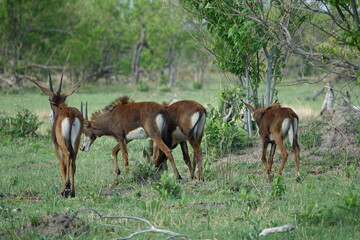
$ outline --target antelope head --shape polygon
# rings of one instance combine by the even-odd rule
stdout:
[[[85,115],[84,120],[83,139],[83,143],[81,147],[80,148],[81,151],[85,151],[86,152],[90,151],[90,147],[97,137],[95,134],[91,125],[91,123],[88,119],[88,105],[86,101],[85,106]],[[83,103],[81,103],[81,112],[83,112]]]
[[[50,89],[48,89],[42,86],[36,82],[32,81],[40,90],[48,96],[49,96],[50,106],[52,111],[49,115],[49,117],[52,121],[54,119],[56,115],[60,108],[66,106],[65,102],[66,98],[74,93],[76,89],[77,89],[81,86],[79,85],[63,93],[61,93],[62,84],[63,78],[63,74],[61,77],[60,84],[57,91],[58,92],[54,92],[53,87],[51,76],[49,73],[49,81]]]

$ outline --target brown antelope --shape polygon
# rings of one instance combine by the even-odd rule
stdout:
[[[182,150],[184,160],[189,169],[191,179],[194,179],[196,164],[198,167],[198,176],[200,180],[204,180],[202,173],[202,156],[200,144],[201,144],[206,117],[206,109],[200,104],[191,100],[182,100],[171,104],[164,102],[163,104],[168,112],[169,119],[168,120],[168,130],[170,138],[170,148],[174,149],[179,143]],[[159,152],[158,146],[154,145],[154,164],[158,167],[166,161],[164,154]],[[193,165],[191,163],[188,151],[187,142],[188,141],[194,150]]]
[[[121,150],[125,168],[128,169],[128,157],[126,145],[129,142],[135,139],[140,139],[151,138],[158,147],[163,151],[170,162],[173,168],[176,178],[181,179],[181,177],[176,167],[173,157],[169,148],[164,142],[168,142],[166,137],[167,121],[167,112],[163,106],[154,102],[137,102],[129,101],[129,97],[125,96],[114,101],[114,102],[103,109],[93,114],[90,120],[87,120],[87,109],[85,114],[84,133],[85,136],[81,150],[86,152],[90,150],[90,147],[97,137],[106,136],[112,136],[117,140],[118,144],[113,148],[112,153],[114,160],[115,173],[119,176],[120,170],[118,165],[117,156],[119,150]]]
[[[55,147],[58,158],[60,162],[60,168],[62,175],[62,182],[61,195],[65,197],[75,197],[74,177],[76,170],[76,158],[79,147],[80,139],[83,128],[83,119],[82,115],[78,109],[72,107],[68,107],[65,102],[66,98],[72,94],[81,86],[77,86],[61,94],[61,89],[63,76],[61,76],[60,84],[57,92],[55,94],[53,90],[51,76],[49,75],[50,90],[33,81],[42,92],[49,96],[50,105],[54,116],[54,120],[52,128],[52,140]],[[70,169],[71,171],[71,181],[70,178]]]
[[[243,102],[253,113],[253,117],[259,129],[259,133],[262,139],[262,154],[261,159],[264,165],[270,181],[272,179],[272,175],[271,171],[275,152],[277,145],[282,155],[282,161],[277,173],[281,175],[285,164],[287,160],[288,154],[285,148],[283,140],[287,137],[289,137],[289,141],[292,146],[295,157],[297,180],[299,180],[299,153],[300,151],[297,139],[297,134],[299,118],[295,112],[290,108],[285,108],[276,102],[266,107],[256,108],[244,102]],[[266,152],[269,143],[271,143],[271,147],[270,156],[267,163],[266,158]]]

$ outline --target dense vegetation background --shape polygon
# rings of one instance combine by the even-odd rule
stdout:
[[[359,2],[355,0],[290,1],[202,0],[47,0],[0,0],[0,218],[0,238],[10,239],[97,238],[113,238],[112,231],[124,237],[130,233],[118,226],[140,231],[145,225],[128,221],[114,221],[102,218],[94,210],[103,215],[114,216],[136,216],[150,220],[158,227],[184,234],[193,239],[258,239],[261,229],[292,223],[296,229],[289,233],[266,237],[270,239],[360,239],[360,203],[359,188],[360,124],[359,103],[360,35]],[[203,148],[205,182],[190,180],[179,149],[174,150],[174,157],[184,180],[176,182],[170,172],[160,176],[142,156],[143,149],[149,145],[146,141],[134,141],[129,144],[130,173],[114,179],[111,152],[115,141],[110,138],[99,138],[88,154],[80,153],[77,160],[76,198],[65,200],[59,194],[61,174],[51,141],[51,123],[48,119],[49,105],[47,98],[28,80],[34,80],[46,86],[49,72],[56,83],[64,73],[64,91],[78,84],[83,85],[66,102],[71,106],[79,107],[81,101],[89,101],[89,112],[99,110],[120,96],[127,95],[137,101],[150,100],[160,102],[174,98],[196,100],[205,106],[208,112]],[[295,183],[293,155],[290,155],[284,171],[284,178],[277,178],[271,183],[267,182],[260,158],[260,143],[250,113],[240,104],[240,98],[257,105],[266,105],[277,99],[284,105],[291,107],[300,115],[301,183]],[[319,117],[327,82],[332,84],[335,98],[334,110]],[[169,235],[144,234],[140,239],[163,239]],[[93,208],[80,214],[76,211],[84,208]]]

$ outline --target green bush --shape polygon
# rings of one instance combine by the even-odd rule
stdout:
[[[13,137],[31,137],[38,136],[37,132],[36,132],[42,122],[38,122],[38,117],[35,113],[34,115],[30,110],[20,107],[18,107],[17,113],[15,117],[4,116],[0,116],[0,134],[5,135]]]
[[[162,198],[166,200],[169,197],[174,198],[178,198],[180,197],[182,188],[181,187],[177,182],[176,178],[171,174],[167,174],[169,173],[166,171],[161,175],[160,181],[154,184],[153,186],[156,191],[158,191],[158,192]]]
[[[247,132],[240,126],[239,121],[234,120],[228,123],[223,122],[222,117],[223,117],[220,111],[210,106],[207,111],[207,115],[206,128],[205,134],[207,151],[215,157],[223,156],[228,153],[237,152],[244,147],[249,144],[247,136]]]
[[[132,172],[131,177],[132,175],[132,180],[138,183],[144,183],[148,181],[149,180],[155,180],[157,176],[157,172],[154,165],[152,164],[146,164],[138,163],[132,168]]]
[[[321,134],[319,130],[322,127],[320,126],[324,123],[320,120],[317,120],[313,121],[309,121],[305,131],[301,132],[299,135],[299,140],[300,146],[304,147],[306,149],[310,150],[318,146],[320,146],[319,145],[321,141]]]
[[[146,82],[140,81],[137,86],[137,90],[143,92],[148,92],[150,88],[149,87],[149,86]]]
[[[283,195],[285,195],[286,186],[283,183],[283,177],[280,175],[278,175],[274,177],[272,184],[272,190],[270,194],[273,199],[282,199]]]
[[[198,90],[202,89],[203,85],[201,82],[198,82],[194,81],[193,84],[193,88],[197,90]]]

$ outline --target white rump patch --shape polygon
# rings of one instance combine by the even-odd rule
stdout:
[[[165,122],[164,118],[162,114],[161,114],[157,115],[157,116],[155,120],[158,128],[161,133],[162,133],[165,127]]]
[[[187,140],[185,135],[178,126],[177,126],[175,130],[171,133],[173,141],[172,142],[173,146],[183,141]]]
[[[126,140],[129,141],[136,139],[143,139],[148,138],[148,136],[144,129],[141,127],[138,128],[133,130],[129,132],[126,136]]]
[[[68,140],[70,131],[70,127],[69,118],[65,118],[65,120],[64,118],[61,124],[61,127],[62,135],[65,140]]]
[[[73,148],[75,148],[75,142],[78,136],[80,129],[80,120],[77,118],[75,118],[72,124],[71,131],[71,143]],[[65,141],[68,141],[70,136],[70,123],[69,118],[66,118],[62,121],[61,125],[62,135]]]

